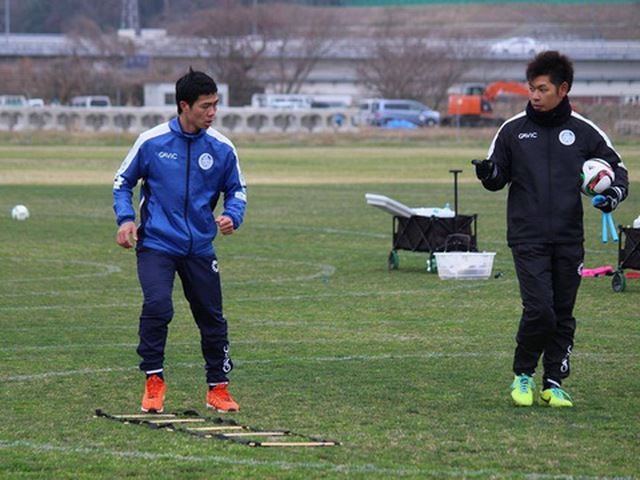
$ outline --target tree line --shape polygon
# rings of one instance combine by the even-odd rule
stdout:
[[[88,8],[65,27],[65,32],[77,46],[75,54],[59,58],[39,59],[25,58],[13,63],[0,66],[0,75],[7,93],[23,93],[30,97],[39,97],[64,103],[74,95],[99,93],[111,95],[116,104],[140,104],[144,82],[174,81],[175,69],[183,70],[193,63],[209,72],[220,83],[229,84],[230,105],[245,105],[250,103],[251,95],[263,91],[267,82],[275,93],[298,93],[318,62],[328,56],[332,49],[349,42],[348,38],[357,38],[363,46],[359,56],[368,60],[358,62],[357,73],[359,82],[374,96],[413,99],[426,102],[437,109],[445,99],[448,87],[457,82],[472,65],[469,59],[475,56],[477,48],[454,35],[447,41],[435,40],[427,29],[407,26],[401,18],[395,18],[392,11],[387,11],[382,22],[374,27],[355,31],[348,18],[342,17],[340,9],[319,8],[289,3],[266,4],[231,0],[216,0],[213,8],[195,9],[194,5],[213,3],[193,1],[187,11],[172,21],[169,31],[172,35],[198,37],[204,40],[209,53],[205,58],[183,60],[184,65],[168,65],[154,59],[142,68],[131,68],[125,64],[127,59],[136,58],[135,44],[125,44],[104,24],[93,19],[111,8],[109,20],[114,23],[114,10],[119,11],[120,0],[105,0],[98,2],[87,0],[52,0],[59,8],[82,4]],[[176,0],[156,1],[156,15],[166,15],[183,2]],[[81,53],[89,45],[102,51],[102,57],[90,63]],[[148,3],[140,0],[141,8]]]

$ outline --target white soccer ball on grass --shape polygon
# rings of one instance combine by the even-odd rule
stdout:
[[[24,205],[17,205],[12,208],[11,215],[14,220],[23,221],[28,219],[30,214],[28,208]]]
[[[582,193],[588,196],[594,196],[603,192],[611,186],[615,178],[613,170],[610,164],[605,160],[598,158],[592,158],[585,161],[582,167],[582,171],[580,176],[581,188]]]

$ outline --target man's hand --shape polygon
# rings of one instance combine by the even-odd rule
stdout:
[[[470,162],[475,166],[475,171],[476,175],[479,180],[486,180],[493,177],[496,167],[495,163],[489,160],[477,160],[475,159]]]
[[[619,196],[618,190],[613,188],[609,188],[592,198],[592,202],[593,206],[599,209],[605,213],[609,213],[616,209],[620,201]]]
[[[134,221],[129,221],[122,224],[119,228],[117,232],[116,240],[117,244],[124,248],[128,249],[134,247],[136,242],[138,241],[137,232],[137,227]]]
[[[215,220],[221,233],[224,235],[228,235],[234,233],[234,227],[233,222],[230,217],[223,215],[219,215]]]

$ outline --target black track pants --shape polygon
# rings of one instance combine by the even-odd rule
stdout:
[[[206,379],[208,383],[219,383],[228,381],[226,374],[232,370],[232,364],[229,354],[227,323],[222,314],[222,300],[220,280],[216,257],[177,257],[147,249],[142,249],[137,252],[138,264],[138,275],[144,296],[144,300],[139,326],[139,345],[137,351],[141,358],[140,369],[146,372],[162,371],[169,324],[173,316],[172,292],[176,272],[180,276],[185,296],[189,303],[194,318],[200,331],[202,353],[206,364]]]
[[[581,278],[581,268],[584,256],[584,249],[582,243],[565,245],[539,244],[530,245],[524,244],[512,246],[512,253],[519,282],[523,308],[517,336],[513,367],[514,373],[533,375],[539,360],[543,355],[544,380],[552,380],[559,384],[570,375],[570,359],[576,326],[573,310]]]

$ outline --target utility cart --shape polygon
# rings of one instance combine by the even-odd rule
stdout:
[[[408,218],[397,216],[393,216],[392,247],[388,259],[388,265],[390,270],[398,269],[399,265],[398,250],[407,250],[413,252],[426,252],[430,255],[427,260],[427,271],[436,272],[435,252],[454,251],[477,251],[477,215],[456,215],[450,218],[433,216],[432,217],[412,216]]]
[[[640,270],[640,228],[623,227],[619,225],[618,260],[618,264],[617,269],[613,272],[612,283],[612,288],[614,292],[621,292],[626,289],[626,278],[639,278],[640,274],[636,273],[629,273],[625,274],[624,269],[633,269]]]
[[[392,248],[388,257],[388,268],[393,271],[399,268],[398,250],[407,250],[413,252],[425,252],[429,254],[427,261],[427,271],[436,273],[437,267],[434,254],[438,252],[451,251],[458,251],[477,252],[477,214],[463,215],[458,215],[458,199],[457,176],[463,170],[449,170],[454,176],[454,210],[433,208],[429,209],[420,208],[412,209],[396,201],[384,196],[371,194],[366,195],[367,203],[383,209],[393,215],[392,222]]]

